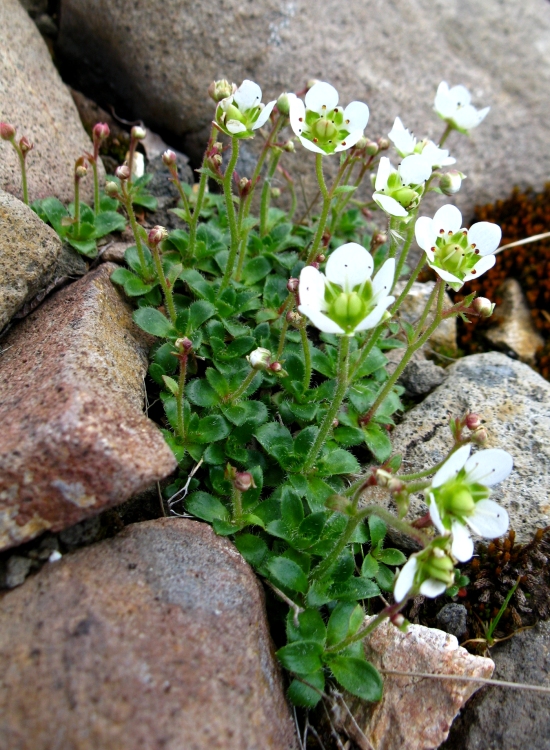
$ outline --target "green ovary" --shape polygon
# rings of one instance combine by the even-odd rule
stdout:
[[[479,260],[480,257],[468,243],[467,235],[461,232],[457,232],[451,236],[437,238],[436,243],[434,264],[438,267],[450,272],[458,278],[462,278],[469,273]]]
[[[370,288],[364,288],[362,295],[356,291],[349,293],[342,292],[329,302],[329,307],[326,314],[343,328],[346,333],[352,333],[360,322],[368,315],[372,308]]]
[[[461,517],[471,515],[475,507],[475,502],[468,488],[462,484],[454,482],[441,489],[436,498],[439,506],[449,515]]]

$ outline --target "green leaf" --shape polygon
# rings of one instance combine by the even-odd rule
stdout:
[[[380,551],[378,556],[378,560],[386,565],[397,566],[401,565],[406,562],[407,558],[400,550],[391,548]]]
[[[180,275],[180,279],[187,283],[190,288],[201,298],[213,303],[216,298],[216,292],[213,287],[209,284],[199,272],[194,269],[184,269]]]
[[[281,502],[281,517],[284,523],[290,532],[296,532],[304,518],[304,510],[302,501],[298,495],[287,487],[284,487]]]
[[[262,402],[256,401],[242,401],[223,410],[224,415],[229,421],[238,426],[248,423],[254,426],[261,425],[267,420],[268,416],[267,407]]]
[[[374,347],[369,354],[358,370],[355,375],[355,379],[366,377],[387,364],[388,360],[382,353],[378,347]]]
[[[302,675],[307,675],[316,672],[321,669],[322,664],[321,660],[321,656],[323,652],[323,647],[318,641],[298,641],[289,644],[278,650],[276,654],[283,667],[292,672]]]
[[[133,318],[139,327],[148,333],[163,338],[175,335],[176,333],[174,328],[168,319],[157,309],[149,307],[141,307],[134,311]]]
[[[309,506],[312,511],[325,510],[325,503],[328,498],[334,494],[334,489],[319,477],[312,477],[307,479],[307,485],[306,498]]]
[[[207,407],[211,407],[220,403],[220,399],[218,395],[207,380],[196,379],[189,382],[186,386],[185,393],[190,402],[198,406]]]
[[[350,625],[355,626],[355,622],[359,619],[359,624],[356,629],[360,626],[364,618],[364,612],[361,606],[357,605],[352,602],[339,602],[332,612],[327,625],[327,646],[334,646],[341,642],[349,635],[354,634]]]
[[[308,708],[314,708],[321,699],[324,691],[325,683],[324,671],[320,670],[311,674],[302,676],[303,682],[297,679],[292,681],[287,691],[287,696],[291,703],[297,706]]]
[[[365,439],[363,430],[355,427],[345,426],[340,426],[335,429],[333,434],[334,438],[338,443],[347,447],[363,444]]]
[[[208,464],[215,465],[222,465],[226,463],[227,459],[224,446],[219,444],[212,444],[207,447],[203,454],[204,461]]]
[[[202,325],[207,320],[211,317],[216,314],[216,308],[210,302],[203,300],[199,300],[192,303],[189,309],[189,321],[188,325],[190,331],[194,331]]]
[[[123,232],[126,226],[126,222],[125,217],[115,211],[103,211],[94,218],[94,238],[100,238],[112,232],[118,231]]]
[[[300,431],[300,432],[294,441],[294,454],[305,459],[307,456],[314,442],[319,430],[316,426],[310,426]]]
[[[173,395],[177,395],[178,391],[178,384],[176,380],[166,375],[162,375],[162,379],[164,383],[168,389]]]
[[[47,197],[41,201],[41,209],[47,217],[48,221],[57,232],[63,234],[65,233],[61,226],[62,219],[69,215],[67,210],[63,204],[56,197]]]
[[[373,454],[376,460],[383,463],[391,454],[392,448],[390,439],[387,430],[374,422],[371,422],[363,429],[365,441],[369,449]]]
[[[158,201],[156,197],[146,192],[138,191],[132,194],[132,204],[144,207],[150,211],[156,211],[158,207]]]
[[[279,461],[283,460],[291,454],[293,449],[293,440],[290,431],[282,425],[276,422],[270,422],[259,427],[255,432],[255,436],[267,453],[275,458]]]
[[[357,190],[357,186],[349,185],[342,185],[337,187],[334,191],[334,196],[351,193]]]
[[[375,577],[376,581],[382,590],[387,591],[392,591],[394,583],[395,578],[394,574],[391,569],[382,563],[380,563],[378,572]]]
[[[350,453],[343,449],[335,449],[322,457],[318,464],[318,471],[321,476],[328,476],[338,474],[347,474],[358,473],[360,470],[360,466],[356,458]]]
[[[131,297],[135,297],[145,295],[154,288],[155,284],[146,284],[138,277],[132,274],[133,278],[127,280],[124,286],[124,290],[127,295]]]
[[[212,523],[214,519],[229,520],[229,510],[223,505],[219,499],[203,491],[199,491],[191,494],[186,502],[186,507],[188,512],[203,520]]]
[[[95,240],[75,240],[71,238],[67,238],[68,243],[81,254],[86,256],[92,258],[96,257],[97,253],[97,248]]]
[[[207,368],[206,372],[205,374],[208,382],[221,398],[230,394],[230,386],[227,380],[223,375],[213,368]]]
[[[295,354],[291,354],[284,359],[284,369],[288,372],[290,379],[301,382],[303,380],[305,372],[305,366],[302,357]]]
[[[362,564],[361,571],[361,576],[365,578],[374,578],[378,572],[379,565],[376,559],[369,553],[365,557]]]
[[[384,539],[387,532],[387,527],[384,521],[374,514],[368,517],[368,523],[371,541],[373,548],[378,546]]]
[[[263,256],[259,256],[249,260],[245,265],[243,271],[243,281],[246,285],[251,286],[267,276],[272,269],[272,265],[268,259]]]
[[[289,589],[302,593],[306,593],[308,586],[308,582],[307,577],[300,566],[292,560],[282,557],[273,557],[268,563],[266,567],[270,574],[277,584]],[[311,670],[306,671],[315,671],[315,667]]]
[[[328,665],[336,680],[347,690],[354,695],[366,701],[373,702],[379,701],[382,697],[383,685],[382,678],[374,666],[365,660],[354,657],[342,656],[337,656],[329,660]]]
[[[129,280],[137,278],[133,272],[127,269],[120,267],[113,272],[110,276],[111,281],[119,285],[123,285]]]
[[[308,547],[314,542],[318,540],[321,534],[326,521],[327,513],[323,511],[319,511],[308,515],[301,523],[298,530],[298,535],[300,543],[299,545],[301,548],[305,546]]]
[[[234,541],[235,545],[247,562],[255,568],[259,567],[267,556],[269,552],[266,542],[259,537],[252,534],[243,534],[236,537]]]
[[[325,624],[321,615],[317,609],[307,609],[298,615],[298,627],[296,627],[294,615],[293,611],[288,612],[286,623],[287,638],[289,643],[300,641],[315,641],[324,645],[327,633]]]
[[[346,601],[356,601],[360,599],[365,599],[372,598],[380,594],[379,587],[370,579],[359,577],[354,577],[342,583],[335,584],[330,588],[331,598]]]
[[[198,426],[190,437],[194,441],[201,443],[212,443],[223,439],[229,435],[230,431],[228,424],[222,416],[218,415],[211,415],[200,419]]]

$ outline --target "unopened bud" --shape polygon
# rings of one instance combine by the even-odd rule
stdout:
[[[379,151],[381,148],[380,144],[374,141],[370,140],[366,144],[365,148],[367,155],[372,156],[376,155]]]
[[[134,126],[131,130],[131,137],[135,140],[145,140],[147,134],[146,129],[140,126]]]
[[[246,177],[242,177],[239,181],[238,185],[241,193],[248,193],[250,189],[251,185],[251,181],[247,178]]]
[[[495,307],[495,303],[492,303],[489,299],[482,297],[478,297],[473,300],[471,307],[480,317],[485,318],[490,317],[493,313]]]
[[[8,123],[0,122],[0,139],[7,141],[11,141],[15,138],[16,130],[14,126]]]
[[[275,373],[281,373],[283,370],[282,366],[280,362],[274,362],[269,365],[268,369]]]
[[[326,258],[327,257],[323,254],[319,254],[316,259],[318,263],[322,263],[325,262]]]
[[[256,487],[252,474],[248,472],[236,472],[233,480],[233,484],[236,489],[241,492],[245,492],[252,488]]]
[[[387,233],[379,231],[373,234],[371,239],[370,248],[371,253],[381,246],[387,242],[388,238]]]
[[[209,160],[211,164],[215,169],[221,166],[223,160],[221,154],[215,153],[217,154],[212,155]]]
[[[380,137],[377,142],[378,148],[380,150],[387,150],[390,146],[390,140],[384,137]]]
[[[106,183],[105,188],[105,192],[108,196],[113,197],[117,197],[119,193],[119,189],[118,185],[114,182],[110,181]]]
[[[253,369],[261,370],[265,370],[269,367],[271,360],[271,353],[267,348],[259,347],[250,353],[247,357],[249,363]]]
[[[295,147],[293,139],[289,139],[283,146],[283,150],[286,152],[291,153],[295,153]]]
[[[168,236],[168,232],[164,227],[157,225],[150,230],[148,234],[148,239],[149,243],[153,245],[157,245]]]
[[[297,278],[292,277],[288,280],[287,285],[287,290],[292,293],[294,294],[298,292],[299,286],[299,279]]]
[[[339,425],[339,420],[336,418],[335,417],[332,421],[332,428],[334,429],[338,427]]]
[[[20,139],[19,144],[20,148],[23,155],[25,157],[29,151],[30,151],[34,148],[34,144],[30,142],[26,136],[24,136]]]
[[[471,440],[478,445],[483,445],[487,442],[488,436],[487,431],[485,427],[482,426],[475,430],[474,430],[471,436]]]
[[[281,191],[279,188],[275,187],[273,188],[271,188],[271,194],[272,198],[276,199],[280,197],[281,193]]]
[[[470,413],[465,416],[464,422],[465,426],[470,430],[475,430],[479,428],[482,424],[480,416],[474,413]]]
[[[165,165],[169,167],[175,165],[177,162],[177,156],[175,152],[171,150],[166,150],[162,156],[162,160]]]
[[[230,96],[235,90],[235,85],[230,84],[227,80],[223,79],[218,81],[213,81],[208,88],[208,95],[217,103]]]
[[[376,470],[374,475],[376,479],[378,486],[383,487],[388,487],[389,484],[394,478],[392,474],[382,469]]]
[[[118,167],[115,171],[115,175],[119,180],[124,181],[128,180],[130,177],[130,171],[129,166],[123,165]]]
[[[181,351],[188,353],[192,349],[193,345],[192,341],[188,337],[184,337],[176,340],[174,345]]]
[[[325,506],[327,509],[345,514],[348,510],[350,505],[349,499],[343,496],[335,494],[330,496],[325,502]]]
[[[80,178],[86,176],[87,172],[87,164],[84,157],[79,157],[75,162],[75,177]]]
[[[280,113],[286,116],[290,115],[289,114],[290,106],[290,101],[289,97],[287,93],[282,93],[279,97],[277,101],[277,108]]]
[[[223,144],[219,141],[217,141],[213,143],[212,147],[212,151],[217,153],[221,153],[223,149]]]
[[[105,123],[97,123],[94,127],[92,132],[94,140],[101,141],[105,140],[109,136],[110,132],[109,126]]]
[[[286,316],[287,322],[295,327],[301,327],[304,317],[299,313],[295,311],[289,311]]]
[[[400,613],[398,613],[390,617],[390,620],[393,625],[400,628],[404,625],[406,621],[404,616]]]
[[[439,181],[439,187],[443,193],[448,196],[454,195],[460,190],[462,181],[465,177],[464,174],[456,170],[450,170],[450,171],[442,175]]]
[[[355,145],[355,149],[359,150],[363,150],[367,145],[369,141],[365,136],[361,136]]]
[[[309,91],[312,87],[318,83],[319,83],[319,80],[317,79],[309,79],[306,85],[306,89]]]

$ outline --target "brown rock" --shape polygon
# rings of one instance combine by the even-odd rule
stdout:
[[[0,658],[4,666],[0,682],[0,735],[10,750],[99,750],[216,750],[295,750],[294,728],[285,700],[266,621],[262,589],[251,570],[230,542],[216,535],[208,525],[181,519],[160,519],[130,526],[113,539],[66,556],[59,562],[47,565],[19,589],[5,595],[0,604]]]
[[[2,344],[4,350],[0,361],[0,424],[0,550],[32,538],[45,529],[60,530],[97,513],[106,507],[118,504],[175,470],[176,461],[157,428],[143,414],[143,379],[147,368],[146,345],[132,321],[130,306],[122,299],[108,278],[115,266],[105,264],[49,299],[10,332]]]
[[[55,231],[45,224],[30,208],[13,196],[0,190],[0,331],[6,326],[17,311],[48,285],[54,274],[56,262],[61,254],[62,243]]]
[[[431,678],[393,675],[387,674],[384,678],[384,693],[381,701],[376,704],[367,704],[347,694],[346,700],[357,725],[351,719],[348,714],[342,714],[342,724],[349,736],[356,741],[361,750],[425,750],[435,749],[447,738],[452,721],[464,704],[482,685],[458,680],[439,680]],[[494,662],[490,659],[472,655],[459,645],[455,637],[439,630],[411,624],[405,634],[386,621],[365,641],[365,655],[380,671],[390,670],[408,672],[490,678],[494,669]]]
[[[491,320],[494,325],[483,334],[497,347],[513,351],[520,359],[530,365],[534,364],[536,351],[544,345],[544,340],[535,329],[526,300],[519,282],[515,279],[509,278],[504,281],[496,292],[502,299],[502,303],[497,306]]]
[[[91,151],[91,143],[81,125],[75,105],[54,66],[46,45],[32,20],[17,0],[3,0],[0,4],[0,74],[2,102],[0,117],[17,128],[17,137],[27,136],[35,148],[27,157],[27,164],[30,202],[53,194],[65,203],[73,199],[73,183],[74,161],[85,151]],[[21,197],[21,185],[18,159],[10,143],[0,141],[0,188]],[[91,199],[93,192],[91,177],[82,182],[81,195],[84,200]],[[103,168],[100,163],[100,171],[103,176]]]

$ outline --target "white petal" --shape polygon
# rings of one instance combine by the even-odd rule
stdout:
[[[437,237],[442,229],[446,235],[450,231],[454,233],[461,229],[462,221],[462,217],[461,213],[457,207],[450,204],[446,204],[437,210],[434,216],[434,227]]]
[[[231,119],[225,123],[227,131],[232,134],[236,134],[247,131],[247,127],[241,122],[237,120]]]
[[[305,103],[294,94],[288,94],[289,102],[289,118],[292,129],[296,135],[300,136],[303,130],[305,119]]]
[[[321,310],[325,309],[324,292],[325,294],[325,277],[319,270],[310,265],[305,267],[301,270],[299,282],[299,292],[300,304],[309,308],[315,308]]]
[[[511,455],[502,449],[486,449],[478,452],[471,456],[465,464],[465,468],[468,482],[473,482],[488,486],[492,486],[502,481],[508,477],[513,468],[513,459]]]
[[[388,157],[381,157],[377,173],[375,184],[375,190],[380,191],[384,189],[387,185],[388,179],[390,175],[394,170]]]
[[[375,192],[372,197],[377,204],[387,213],[393,216],[402,217],[408,216],[408,213],[404,207],[397,201],[393,198],[382,193]]]
[[[313,324],[320,330],[325,333],[344,334],[344,330],[335,322],[318,309],[312,307],[308,307],[301,305],[297,308],[301,313],[308,317]]]
[[[401,602],[406,596],[414,584],[414,580],[418,565],[416,557],[411,556],[399,573],[394,585],[394,590],[393,592],[396,602]]]
[[[496,538],[505,534],[509,526],[509,519],[507,511],[495,502],[487,499],[476,503],[474,511],[466,520],[471,529],[477,534],[482,537],[492,539]]]
[[[346,137],[342,143],[335,147],[334,154],[342,151],[347,150],[356,144],[363,135],[363,130],[356,130],[349,133]]]
[[[460,129],[468,130],[478,126],[486,116],[490,109],[490,106],[479,111],[471,105],[469,105],[462,108],[458,109],[453,117],[455,123]]]
[[[471,444],[466,444],[452,454],[436,473],[432,480],[431,486],[435,489],[456,476],[466,463],[470,454],[471,448]]]
[[[367,125],[369,118],[369,107],[365,103],[357,101],[352,101],[345,109],[343,114],[344,118],[344,129],[351,133],[357,130],[363,132]]]
[[[305,97],[305,102],[306,108],[319,114],[334,109],[338,103],[338,93],[333,86],[325,82],[318,82],[308,91]]]
[[[405,185],[416,185],[425,182],[431,175],[432,171],[432,167],[429,161],[420,154],[413,154],[404,158],[398,169],[398,171]]]
[[[484,273],[495,265],[496,261],[496,255],[487,255],[481,258],[471,270],[469,274],[464,277],[464,282],[474,279],[478,278]]]
[[[421,585],[419,591],[423,595],[432,598],[436,597],[443,593],[448,586],[444,583],[435,579],[426,579]]]
[[[247,79],[241,85],[234,94],[234,100],[241,112],[245,112],[253,107],[257,106],[261,103],[262,95],[262,91],[258,84]]]
[[[422,156],[429,160],[433,168],[444,166],[455,163],[456,159],[449,157],[449,151],[446,149],[440,149],[433,141],[429,141],[424,147],[422,151]]]
[[[263,108],[260,113],[257,120],[252,127],[252,131],[261,128],[267,121],[276,103],[276,99],[266,104]]]
[[[464,283],[464,281],[455,276],[446,270],[442,269],[430,262],[428,264],[440,277],[442,279],[452,286],[456,291],[462,287]],[[459,286],[455,289],[455,285]]]
[[[429,493],[429,510],[430,518],[440,534],[446,534],[449,532],[445,528],[442,522],[440,512],[434,497],[433,493]]]
[[[494,223],[482,221],[473,225],[468,232],[468,241],[476,246],[482,256],[493,253],[498,247],[501,241],[502,233],[500,226]]]
[[[326,264],[325,273],[328,280],[342,287],[346,293],[351,292],[352,288],[362,283],[371,277],[374,264],[372,257],[366,249],[357,243],[352,242],[342,245],[332,252]]]
[[[467,528],[459,521],[452,521],[452,534],[453,538],[452,543],[452,553],[459,562],[466,562],[472,558],[474,550],[474,545]]]
[[[405,129],[400,118],[396,117],[392,128],[388,135],[389,139],[393,142],[398,152],[403,156],[413,154],[416,143],[416,138],[411,134],[409,130]]]
[[[422,249],[427,250],[434,246],[437,235],[433,220],[428,217],[424,216],[418,218],[415,225],[415,235],[417,243]]]
[[[325,155],[326,155],[326,151],[321,148],[311,141],[299,135],[298,136],[300,141],[304,147],[308,150]]]
[[[468,89],[462,85],[458,85],[453,87],[449,91],[449,98],[452,100],[455,107],[464,107],[470,104],[471,99],[471,95]]]
[[[372,288],[374,299],[381,293],[385,296],[390,294],[394,282],[395,270],[395,258],[389,258],[383,265],[373,279]]]
[[[382,297],[378,302],[373,310],[356,326],[355,331],[357,332],[374,328],[381,320],[387,307],[395,301],[395,297],[391,296],[386,297]]]
[[[447,83],[444,81],[439,84],[434,102],[434,108],[442,117],[447,118],[453,115],[456,109],[456,107],[451,99],[449,95],[449,88]]]

